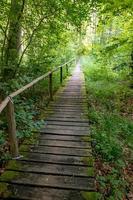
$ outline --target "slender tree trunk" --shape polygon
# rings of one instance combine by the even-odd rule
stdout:
[[[21,19],[23,11],[24,5],[24,1],[22,0],[11,0],[11,6],[9,18],[9,22],[8,37],[4,51],[4,64],[2,74],[3,79],[9,80],[8,79],[8,78],[10,79],[14,78],[14,75],[16,67],[18,62],[20,50],[21,36]]]

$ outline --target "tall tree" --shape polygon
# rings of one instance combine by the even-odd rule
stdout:
[[[5,36],[6,38],[5,46],[2,59],[3,61],[2,76],[4,80],[9,78],[13,78],[14,76],[16,67],[18,62],[20,50],[21,44],[21,21],[23,13],[25,2],[25,0],[11,0],[11,5],[9,14],[8,19],[8,34]]]

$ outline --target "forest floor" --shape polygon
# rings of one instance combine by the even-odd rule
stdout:
[[[106,68],[102,67],[93,66],[93,68],[85,68],[85,74],[86,84],[88,103],[88,116],[90,123],[91,134],[93,139],[93,151],[95,158],[95,164],[97,180],[97,188],[100,194],[99,199],[104,198],[108,200],[126,200],[133,200],[133,121],[133,93],[131,85],[131,80],[130,76],[123,76]]]

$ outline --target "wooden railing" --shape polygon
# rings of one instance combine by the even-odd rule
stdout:
[[[75,59],[71,59],[71,60],[57,67],[41,76],[35,79],[31,82],[23,87],[7,96],[1,103],[0,106],[0,114],[6,107],[7,109],[7,117],[8,129],[9,137],[10,147],[10,151],[11,155],[15,158],[19,157],[18,143],[16,133],[16,124],[14,108],[13,98],[20,94],[40,81],[48,77],[49,77],[49,92],[50,100],[54,99],[53,98],[53,83],[52,79],[53,75],[54,72],[60,70],[60,82],[62,85],[63,77],[63,67],[66,67],[66,72],[68,76],[68,68],[69,68],[68,64],[72,63]]]

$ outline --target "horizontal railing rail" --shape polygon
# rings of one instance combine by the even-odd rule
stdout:
[[[8,95],[0,104],[0,115],[4,109],[7,108],[7,114],[8,130],[10,146],[10,151],[12,156],[16,158],[19,157],[18,143],[16,133],[16,124],[14,108],[13,98],[30,88],[34,85],[38,83],[40,81],[48,77],[49,77],[49,92],[50,100],[54,99],[53,98],[53,80],[52,82],[53,73],[59,70],[60,68],[60,82],[62,85],[63,77],[63,67],[66,67],[66,72],[68,76],[68,68],[69,68],[68,64],[72,63],[75,59],[72,59],[67,62],[57,67],[41,76],[33,80],[33,81],[26,85],[14,92]]]

